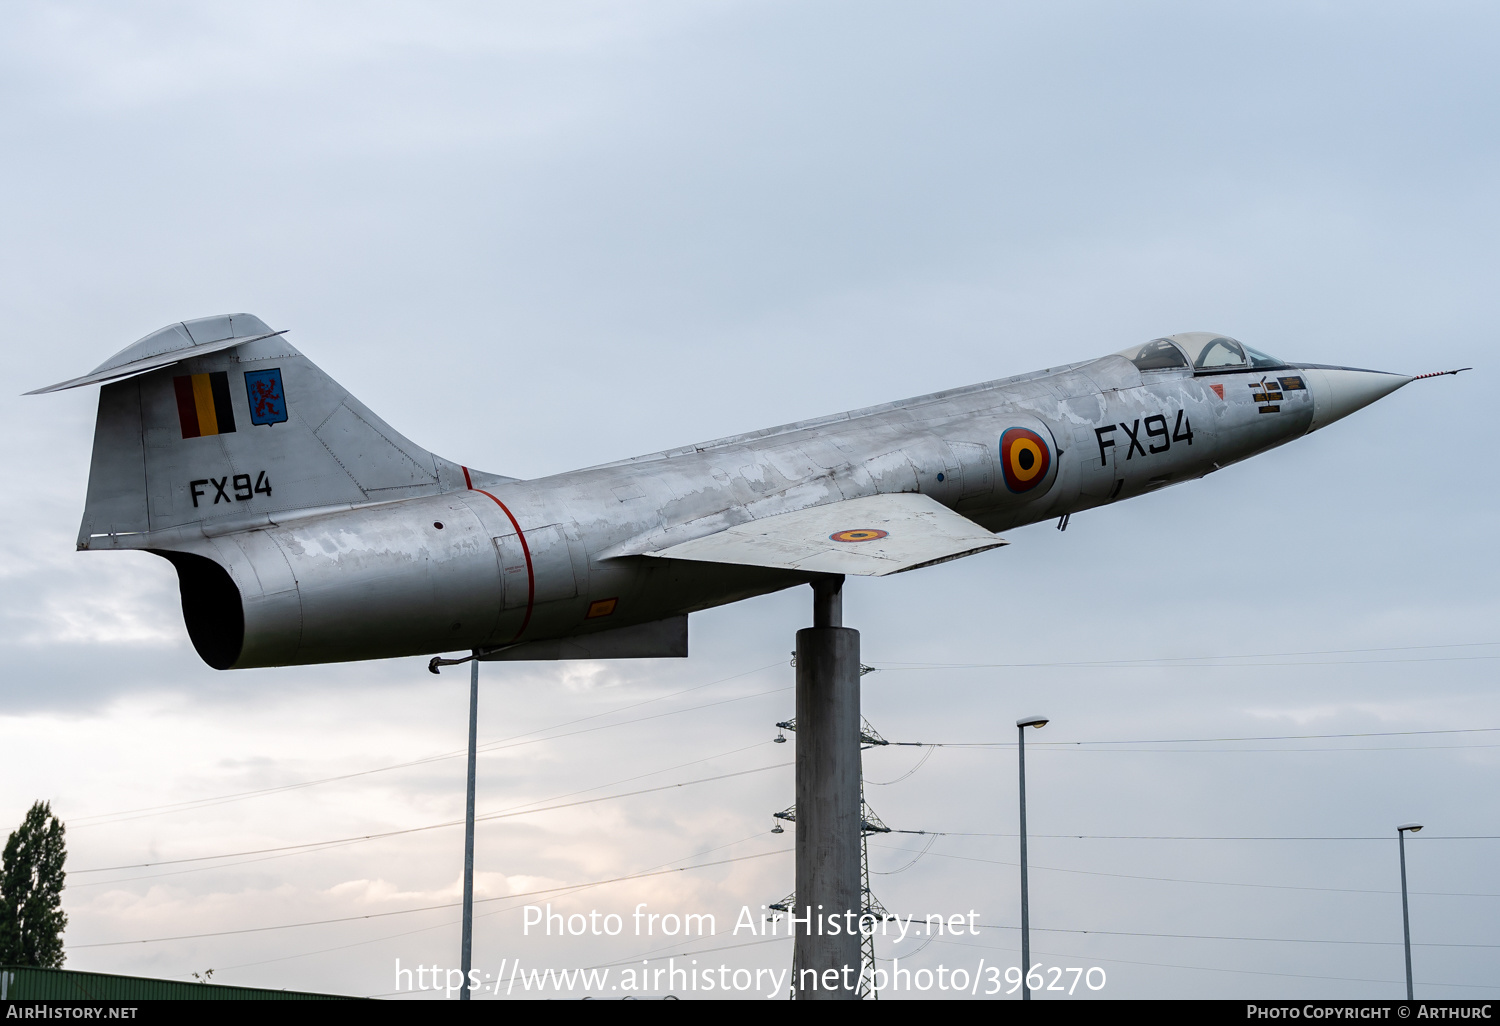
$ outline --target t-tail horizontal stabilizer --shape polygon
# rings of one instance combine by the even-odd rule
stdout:
[[[151,333],[113,356],[85,375],[30,391],[26,395],[42,394],[121,379],[155,370],[195,357],[200,357],[285,334],[287,330],[273,331],[259,318],[249,314],[240,313],[201,318],[176,323]]]

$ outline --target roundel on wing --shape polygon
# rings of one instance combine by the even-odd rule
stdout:
[[[888,532],[879,529],[861,528],[843,530],[830,535],[830,540],[838,542],[849,543],[876,540],[888,537]]]
[[[1000,441],[1000,457],[1004,479],[1008,489],[1014,493],[1021,493],[1031,490],[1046,478],[1051,462],[1051,453],[1047,442],[1035,432],[1025,428],[1016,427],[1005,430]]]

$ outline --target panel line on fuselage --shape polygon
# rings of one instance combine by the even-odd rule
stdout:
[[[462,466],[466,486],[469,490],[478,492],[490,498],[505,514],[516,531],[526,563],[528,583],[528,592],[526,610],[519,628],[509,644],[513,644],[519,640],[529,626],[535,597],[535,577],[531,553],[523,531],[517,519],[506,505],[491,493],[473,486],[469,468]]]

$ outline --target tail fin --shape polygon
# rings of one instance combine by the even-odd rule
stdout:
[[[78,548],[168,548],[174,535],[235,529],[273,522],[291,511],[333,509],[463,489],[463,468],[424,450],[400,435],[260,320],[244,313],[171,325],[135,343],[92,374],[62,386],[95,382],[111,367],[126,373],[143,362],[155,367],[101,389],[86,507],[78,539]]]

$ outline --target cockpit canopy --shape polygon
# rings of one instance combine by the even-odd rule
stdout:
[[[1191,368],[1197,374],[1221,373],[1242,370],[1279,368],[1286,366],[1285,362],[1254,349],[1226,336],[1208,332],[1187,332],[1153,340],[1143,345],[1132,347],[1118,354],[1134,363],[1141,371]]]

